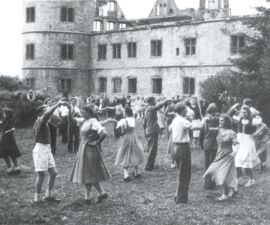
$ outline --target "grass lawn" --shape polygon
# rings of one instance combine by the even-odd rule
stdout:
[[[142,178],[128,183],[121,183],[122,170],[114,165],[117,149],[117,143],[112,134],[112,127],[108,126],[109,137],[103,142],[103,152],[104,160],[112,177],[104,186],[110,196],[104,203],[97,205],[85,205],[84,200],[84,187],[69,182],[69,176],[76,156],[68,154],[65,147],[59,143],[55,160],[59,174],[55,186],[55,194],[62,200],[60,204],[50,204],[46,203],[36,204],[32,203],[34,194],[35,175],[32,162],[33,136],[32,129],[22,129],[16,131],[16,139],[23,149],[24,154],[20,159],[20,163],[23,170],[20,175],[12,176],[7,176],[4,160],[1,160],[0,169],[0,224],[9,225],[49,224],[54,225],[62,224],[73,225],[95,224],[106,225],[145,225],[168,225],[179,224],[183,225],[196,224],[203,224],[207,225],[214,224],[221,225],[225,224],[232,225],[241,224],[245,225],[252,224],[270,224],[270,173],[268,168],[265,172],[255,171],[255,177],[257,182],[255,186],[248,188],[240,187],[239,194],[234,198],[222,203],[215,201],[221,195],[221,189],[210,191],[204,190],[202,176],[204,171],[203,166],[203,151],[192,151],[192,178],[190,186],[189,204],[177,205],[173,202],[177,181],[178,171],[170,169],[170,158],[166,153],[167,142],[165,137],[160,138],[158,155],[156,163],[160,168],[151,172],[142,171]],[[140,122],[138,134],[145,146],[141,124]]]

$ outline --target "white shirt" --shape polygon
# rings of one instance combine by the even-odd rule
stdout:
[[[81,118],[81,113],[79,108],[75,105],[76,106],[71,106],[71,111],[73,114],[74,115],[75,114],[80,116]]]
[[[128,118],[121,119],[117,124],[116,129],[120,127],[122,128],[123,126],[125,129],[128,124],[128,127],[134,128],[135,126],[135,119],[132,117],[126,117]]]
[[[170,128],[172,132],[172,142],[175,143],[189,143],[190,141],[189,132],[188,132],[191,127],[192,127],[192,123],[185,118],[177,114],[177,115],[172,122],[170,126]]]
[[[64,117],[68,116],[69,112],[69,110],[67,106],[62,105],[62,107],[61,105],[58,109],[58,112],[60,117]]]

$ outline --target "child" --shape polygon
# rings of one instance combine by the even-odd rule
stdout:
[[[15,140],[14,133],[15,129],[14,127],[13,111],[7,108],[3,110],[3,114],[4,118],[3,122],[1,121],[0,120],[0,124],[3,123],[2,138],[0,142],[0,158],[4,158],[6,162],[7,168],[7,173],[10,174],[16,173],[20,173],[21,171],[20,167],[18,165],[17,158],[21,156],[21,152],[20,152]],[[12,160],[13,165],[12,167],[11,162]]]
[[[116,160],[116,165],[121,165],[124,169],[124,176],[123,180],[124,182],[128,182],[131,180],[128,172],[128,168],[131,167],[135,167],[135,178],[139,178],[140,176],[139,169],[139,165],[142,165],[144,161],[143,150],[143,148],[137,137],[135,133],[135,120],[133,116],[132,110],[130,107],[126,107],[125,110],[125,116],[126,118],[121,119],[117,124],[116,129],[118,129],[121,131],[121,135],[119,141],[119,146],[117,155]]]
[[[59,202],[59,200],[55,199],[51,194],[54,184],[57,173],[53,156],[51,150],[51,143],[49,127],[48,122],[57,107],[63,105],[63,102],[58,102],[60,103],[54,105],[48,109],[46,106],[39,106],[37,109],[38,117],[34,125],[35,146],[33,150],[33,158],[34,162],[35,170],[37,174],[36,185],[36,191],[34,199],[34,202],[38,202],[42,201],[41,196],[41,191],[45,175],[45,171],[48,171],[50,175],[48,187],[44,200],[48,201]]]

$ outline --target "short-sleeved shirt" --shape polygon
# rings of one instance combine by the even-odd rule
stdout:
[[[172,131],[172,142],[175,143],[189,143],[190,141],[189,130],[192,126],[192,123],[185,118],[179,115],[177,115],[172,122],[170,126],[170,128]]]

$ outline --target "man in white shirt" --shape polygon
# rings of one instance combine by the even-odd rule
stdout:
[[[62,136],[62,143],[65,144],[68,142],[68,115],[69,111],[66,105],[63,105],[59,107],[58,110],[59,117],[62,119],[62,124],[60,126],[60,132]],[[64,96],[61,100],[65,102],[66,100],[67,102],[67,98],[65,97]]]
[[[177,115],[172,122],[169,128],[172,132],[172,140],[174,147],[174,156],[177,166],[179,170],[179,177],[177,190],[177,194],[174,201],[178,204],[181,203],[187,203],[188,199],[188,191],[191,178],[191,159],[190,140],[189,131],[192,127],[192,123],[185,118],[187,113],[187,107],[182,103],[177,103],[175,107],[175,111]]]
[[[71,120],[73,121],[69,121],[68,126],[68,144],[67,148],[69,153],[75,153],[78,151],[79,145],[79,139],[80,129],[76,122],[77,121]],[[77,102],[76,98],[72,98],[70,102],[71,104],[71,111],[72,117],[81,118],[82,116],[79,108],[76,106]]]

